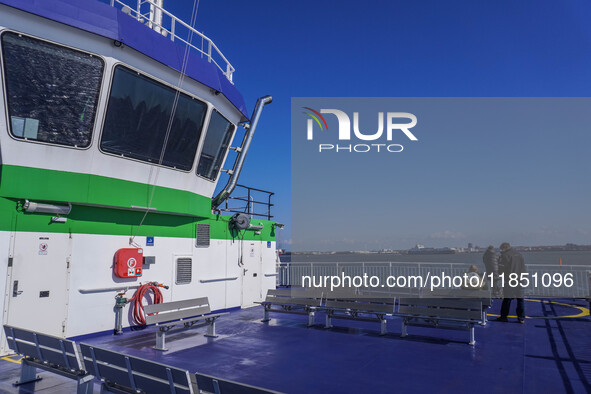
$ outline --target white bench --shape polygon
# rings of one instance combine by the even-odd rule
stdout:
[[[269,314],[271,312],[297,314],[308,316],[308,326],[313,326],[315,313],[322,304],[322,292],[305,289],[282,290],[273,289],[269,289],[264,302],[260,302],[264,308],[264,317],[263,322],[270,321]]]
[[[387,332],[387,323],[386,316],[395,314],[395,298],[390,296],[380,297],[371,297],[360,295],[329,293],[326,296],[326,300],[325,304],[322,308],[326,313],[326,321],[325,328],[332,328],[332,319],[344,319],[361,321],[380,322],[380,334],[384,336]]]
[[[155,349],[163,351],[167,350],[165,346],[165,339],[166,333],[176,326],[182,324],[183,328],[196,327],[206,325],[208,326],[207,332],[205,336],[212,337],[216,337],[215,328],[215,320],[226,313],[220,313],[212,314],[207,296],[193,299],[148,305],[143,308],[146,315],[146,325],[155,324],[158,329],[156,333],[156,342]]]
[[[468,330],[470,334],[469,344],[473,346],[475,342],[474,331],[474,324],[484,324],[484,319],[482,309],[482,301],[479,299],[473,299],[467,298],[463,299],[433,298],[400,298],[398,312],[396,315],[402,317],[402,332],[401,337],[407,337],[407,326],[418,326],[436,328]]]

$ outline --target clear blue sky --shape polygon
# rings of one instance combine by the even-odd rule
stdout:
[[[259,95],[271,94],[275,101],[265,110],[240,182],[276,192],[276,220],[290,225],[290,97],[472,97],[488,97],[591,96],[591,4],[587,1],[549,2],[531,1],[350,1],[240,1],[200,0],[196,28],[212,38],[236,68],[235,81],[245,98],[250,111]],[[190,0],[165,0],[165,5],[188,20],[192,4]],[[588,166],[580,166],[580,157],[572,157],[572,178],[585,182],[588,177]],[[290,237],[289,228],[281,235],[285,239]],[[494,171],[511,170],[501,166]]]

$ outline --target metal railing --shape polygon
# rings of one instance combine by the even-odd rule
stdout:
[[[246,195],[228,197],[225,201],[224,208],[218,208],[219,211],[237,213],[245,213],[252,217],[263,217],[270,221],[273,217],[271,214],[271,208],[275,205],[271,203],[271,199],[274,193],[272,192],[237,184],[236,187],[246,193]],[[258,201],[254,198],[264,198],[266,201]],[[258,210],[262,207],[263,211]],[[233,202],[238,202],[235,204],[231,203]]]
[[[214,63],[223,73],[230,82],[233,83],[233,74],[235,69],[215,44],[212,40],[166,10],[154,0],[110,0],[110,6],[121,8],[122,11],[127,14],[166,37],[170,37],[171,41],[180,41],[199,53],[203,59],[204,55],[210,63]],[[194,44],[195,40],[190,40],[191,35],[196,35],[201,45],[199,46]],[[154,13],[160,12],[162,17],[160,22],[154,19]]]
[[[425,281],[427,277],[439,276],[443,274],[450,276],[461,276],[468,271],[470,264],[454,263],[427,263],[405,262],[350,262],[344,263],[316,262],[300,263],[277,263],[277,286],[302,286],[302,276],[318,277],[347,275],[351,277],[364,275],[377,276],[381,284],[386,283],[387,276],[421,276]],[[591,298],[591,266],[577,265],[565,265],[527,264],[526,269],[529,276],[529,286],[523,289],[525,297],[556,298]],[[555,286],[554,274],[560,275],[563,280],[567,273],[572,275],[572,286]],[[534,283],[533,276],[536,272],[536,282]]]

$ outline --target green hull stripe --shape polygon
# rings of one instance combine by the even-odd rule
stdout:
[[[130,236],[136,234],[140,236],[196,238],[196,223],[210,223],[210,238],[215,239],[237,239],[267,241],[275,241],[274,222],[255,219],[250,223],[265,225],[259,236],[254,231],[246,230],[236,233],[231,231],[229,223],[230,217],[211,214],[211,200],[207,197],[184,191],[161,187],[156,187],[152,206],[161,211],[177,212],[179,214],[148,213],[139,231],[138,226],[144,215],[144,211],[130,210],[130,206],[146,206],[151,189],[148,185],[93,175],[2,165],[0,179],[0,231],[15,231],[120,235]],[[54,214],[27,213],[17,208],[25,199],[41,201],[72,202],[73,206],[66,223],[52,223],[51,219]],[[110,207],[87,206],[78,204],[96,204]]]
[[[0,177],[0,196],[21,199],[52,201],[59,201],[83,204],[89,204],[127,208],[134,206],[147,207],[153,186],[141,183],[95,175],[18,166],[2,165]],[[191,215],[208,217],[211,210],[211,199],[195,193],[164,187],[155,186],[151,207],[161,211],[174,212]]]

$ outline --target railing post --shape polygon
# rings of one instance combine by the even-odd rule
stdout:
[[[175,37],[175,18],[172,18],[171,23],[171,41],[174,41]]]
[[[248,212],[249,216],[253,216],[250,214],[252,213],[251,210],[251,189],[249,188],[247,188],[247,214]]]
[[[114,0],[110,0],[110,4],[113,8],[114,6]]]
[[[208,62],[212,63],[211,62],[212,58],[212,41],[210,40],[208,40]]]
[[[141,0],[137,0],[137,19],[140,23],[144,23],[141,20]]]

